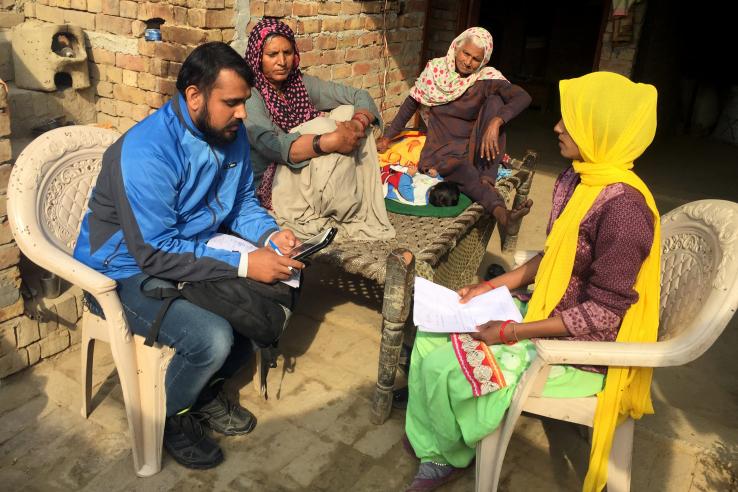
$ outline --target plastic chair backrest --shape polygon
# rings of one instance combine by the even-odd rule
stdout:
[[[19,203],[14,209],[14,219],[17,227],[16,236],[23,231],[33,240],[33,247],[53,245],[69,254],[73,251],[81,221],[87,209],[87,203],[101,166],[103,152],[120,136],[117,132],[101,128],[84,126],[68,126],[46,132],[28,145],[17,159],[10,185],[17,188],[9,191]],[[28,243],[24,237],[16,237],[19,243]],[[44,245],[37,243],[45,239],[49,242]]]
[[[702,200],[686,204],[662,216],[662,260],[659,341],[679,341],[685,343],[685,350],[691,351],[690,358],[697,358],[714,342],[735,312],[738,305],[738,204],[722,200]]]

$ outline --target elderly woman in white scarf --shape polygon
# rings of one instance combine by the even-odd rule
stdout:
[[[466,30],[453,41],[446,56],[430,60],[416,82],[385,135],[377,141],[379,152],[385,151],[393,138],[399,134],[416,111],[420,108],[428,129],[427,139],[420,157],[419,170],[430,175],[440,174],[445,181],[457,184],[460,191],[485,207],[486,211],[494,216],[501,228],[506,229],[510,221],[528,213],[533,202],[525,202],[519,210],[507,211],[504,202],[494,188],[498,167],[505,150],[505,125],[529,105],[532,98],[521,88],[511,83],[495,68],[488,66],[493,46],[492,35],[484,29],[476,27]]]

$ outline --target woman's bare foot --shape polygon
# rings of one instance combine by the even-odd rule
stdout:
[[[496,207],[493,211],[493,215],[497,221],[499,229],[507,233],[511,232],[511,226],[517,222],[530,212],[533,204],[532,200],[529,199],[524,202],[510,211],[503,206]]]

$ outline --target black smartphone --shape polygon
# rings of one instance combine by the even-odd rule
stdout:
[[[337,232],[337,228],[331,227],[325,231],[305,241],[290,252],[290,257],[298,261],[301,261],[327,246],[331,243]]]

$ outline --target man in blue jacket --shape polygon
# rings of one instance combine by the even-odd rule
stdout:
[[[132,331],[145,337],[162,303],[141,293],[141,283],[151,276],[178,282],[246,277],[268,283],[290,278],[292,269],[301,269],[303,264],[264,246],[271,240],[281,252],[288,252],[297,242],[291,230],[280,231],[274,219],[260,206],[255,196],[247,136],[242,121],[246,116],[245,102],[250,96],[254,75],[244,60],[225,43],[207,43],[196,48],[184,62],[177,80],[178,93],[166,105],[130,129],[104,153],[102,168],[80,231],[74,257],[118,282],[118,292]],[[250,433],[256,422],[253,415],[237,403],[228,401],[219,383],[240,368],[251,351],[250,342],[235,332],[226,320],[181,298],[172,304],[161,324],[158,341],[176,349],[166,375],[167,415],[164,440],[165,449],[180,463],[191,468],[211,468],[224,460],[218,444],[204,432],[201,421],[212,429],[229,435]],[[247,254],[211,248],[206,243],[223,226],[262,248]]]

